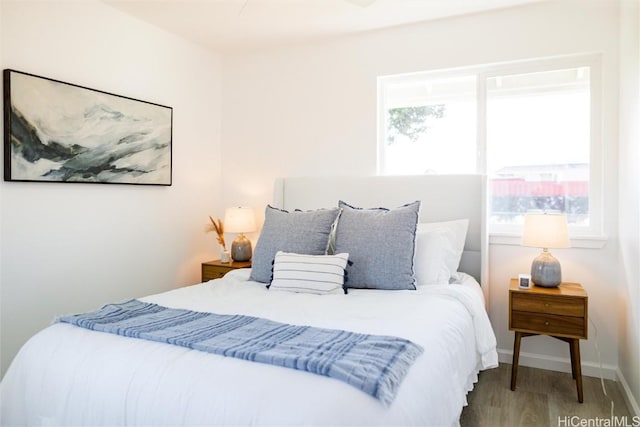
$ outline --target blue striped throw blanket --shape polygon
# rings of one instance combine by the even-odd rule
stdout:
[[[136,300],[132,300],[119,304],[109,304],[98,310],[88,313],[61,317],[57,321],[71,324],[88,329],[176,345],[211,353],[301,370],[341,380],[377,398],[386,406],[390,405],[410,366],[423,351],[421,347],[408,340],[395,337],[371,335],[338,330],[286,324],[260,318],[241,315],[224,315],[169,308]]]

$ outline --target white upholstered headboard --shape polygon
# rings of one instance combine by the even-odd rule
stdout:
[[[469,228],[461,263],[460,270],[474,276],[483,286],[485,297],[488,301],[487,261],[488,257],[486,231],[485,226],[486,214],[486,178],[482,175],[422,175],[418,176],[326,177],[297,177],[283,178],[276,180],[274,191],[274,206],[287,210],[300,209],[305,210],[337,206],[338,199],[359,207],[383,207],[392,208],[417,200],[421,201],[419,222],[433,222],[469,218]]]

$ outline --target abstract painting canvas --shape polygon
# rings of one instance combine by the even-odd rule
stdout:
[[[172,108],[17,71],[5,69],[3,73],[4,95],[4,181],[26,181],[127,184],[172,185]]]

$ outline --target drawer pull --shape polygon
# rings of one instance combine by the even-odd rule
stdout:
[[[545,321],[544,324],[545,326],[549,326],[549,322],[547,321]]]
[[[549,303],[545,303],[544,305],[546,309],[547,308],[551,306],[550,305]]]

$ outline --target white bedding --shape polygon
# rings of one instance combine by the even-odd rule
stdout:
[[[496,341],[484,308],[482,293],[476,281],[466,275],[460,284],[432,285],[413,291],[350,290],[348,295],[318,295],[268,291],[263,284],[248,281],[249,269],[232,271],[225,278],[148,297],[141,300],[171,307],[228,314],[238,313],[268,318],[276,321],[403,337],[423,346],[425,351],[410,369],[392,405],[386,408],[374,398],[340,381],[295,370],[214,355],[170,345],[91,331],[65,324],[54,324],[34,336],[20,351],[0,385],[1,425],[222,425],[226,426],[263,425],[435,425],[440,426],[457,425],[461,409],[466,403],[466,394],[477,379],[478,370],[497,366]]]

